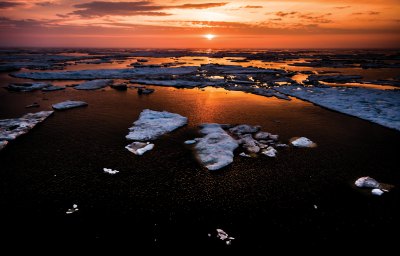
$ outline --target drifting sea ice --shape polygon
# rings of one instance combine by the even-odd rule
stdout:
[[[187,118],[182,116],[178,114],[172,113],[165,111],[155,111],[146,109],[141,112],[138,120],[133,123],[135,125],[130,128],[129,127],[130,133],[125,137],[130,140],[141,141],[155,140],[159,137],[164,134],[172,131],[186,124],[187,124]]]

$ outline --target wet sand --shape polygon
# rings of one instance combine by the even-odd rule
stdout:
[[[330,111],[296,99],[287,101],[220,89],[180,89],[149,86],[157,90],[153,94],[139,96],[133,88],[123,93],[112,89],[83,92],[68,88],[64,91],[52,92],[12,93],[0,90],[0,118],[20,117],[24,113],[50,109],[50,105],[67,99],[88,101],[89,107],[58,112],[27,134],[10,143],[0,154],[0,204],[6,207],[0,215],[8,223],[2,228],[8,239],[74,241],[119,241],[136,247],[177,248],[189,246],[194,249],[231,248],[280,248],[279,244],[312,248],[317,245],[344,246],[357,246],[361,243],[387,248],[395,245],[391,233],[396,233],[399,213],[399,193],[400,179],[397,148],[400,142],[400,133],[363,120]],[[311,149],[281,149],[276,159],[262,157],[251,159],[235,156],[234,163],[220,171],[210,172],[198,164],[189,147],[182,142],[198,136],[196,125],[206,122],[261,125],[263,130],[280,135],[280,140],[285,143],[292,137],[305,136],[316,142],[319,147]],[[174,112],[190,118],[188,125],[155,141],[155,149],[142,156],[136,156],[124,149],[128,142],[125,137],[131,124],[145,108]],[[354,187],[354,181],[359,177],[368,175],[384,183],[394,184],[397,188],[379,198]],[[236,238],[229,247],[224,242],[207,236],[214,236],[218,227]],[[74,204],[78,204],[79,211],[70,215],[64,214]],[[103,173],[103,167],[119,170],[114,176]],[[24,109],[34,102],[39,102],[40,108]],[[1,85],[5,85],[14,78],[4,78]]]

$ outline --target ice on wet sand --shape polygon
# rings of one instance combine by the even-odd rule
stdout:
[[[291,141],[291,144],[296,147],[314,147],[317,145],[314,142],[309,139],[305,137],[299,137],[301,138],[297,138]]]
[[[138,120],[133,123],[133,127],[129,128],[130,131],[126,138],[130,140],[139,141],[143,141],[154,140],[164,134],[172,131],[186,124],[187,124],[187,118],[182,116],[178,114],[172,113],[165,111],[155,111],[146,109],[141,112]]]
[[[61,102],[56,104],[53,104],[52,107],[57,110],[64,110],[79,107],[87,106],[88,104],[86,102],[80,101],[72,101],[68,100],[68,101]]]
[[[146,152],[151,150],[154,148],[154,144],[152,144],[148,142],[147,143],[141,142],[134,142],[124,147],[128,150],[136,155],[142,155]]]
[[[114,81],[110,79],[97,79],[99,80],[94,80],[85,82],[78,85],[74,87],[74,89],[81,90],[95,90],[100,89],[106,87],[112,83]]]
[[[40,111],[42,112],[30,113],[26,114],[20,118],[8,119],[4,119],[0,120],[0,139],[1,143],[0,149],[5,147],[7,143],[3,141],[8,141],[16,139],[19,136],[27,133],[28,132],[39,123],[45,120],[49,116],[54,112],[52,111]]]
[[[227,132],[223,130],[220,124],[203,124],[200,132],[205,135],[203,138],[198,139],[198,143],[194,146],[199,160],[207,169],[212,170],[217,170],[222,168],[228,165],[233,162],[233,158],[234,156],[233,151],[239,146],[237,141],[232,138]]]

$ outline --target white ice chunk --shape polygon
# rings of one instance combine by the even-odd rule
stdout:
[[[40,82],[35,82],[33,83],[17,83],[8,85],[8,88],[9,90],[26,92],[43,89],[44,88],[53,86],[51,84]]]
[[[267,132],[265,132],[259,131],[261,132],[257,132],[254,136],[255,139],[260,140],[266,140],[270,138],[271,134]]]
[[[61,102],[56,104],[53,104],[52,107],[57,110],[65,110],[67,109],[79,107],[85,106],[89,105],[85,102],[81,101],[72,101],[68,100],[68,101]]]
[[[296,147],[314,147],[317,145],[309,139],[305,137],[301,137],[296,139],[295,139],[292,141],[291,142],[292,145]]]
[[[93,90],[100,89],[106,87],[114,81],[110,79],[98,79],[100,80],[95,80],[84,82],[74,87],[74,89],[81,90]]]
[[[258,153],[260,150],[259,143],[254,139],[253,138],[251,134],[246,134],[242,135],[239,135],[240,139],[238,140],[239,144],[242,144],[243,148],[245,148],[248,152],[253,153]]]
[[[133,153],[137,155],[143,155],[144,153],[153,149],[155,145],[148,142],[147,143],[141,142],[134,142],[124,147],[128,150]]]
[[[78,205],[77,204],[73,204],[73,207],[67,210],[66,213],[67,214],[71,214],[79,210],[78,207]]]
[[[0,120],[0,141],[8,141],[16,139],[19,136],[25,134],[31,130],[34,126],[43,121],[54,112],[52,111],[40,111],[42,112],[30,113],[25,115],[20,118],[10,119],[4,119]]]
[[[164,134],[172,131],[186,124],[187,124],[187,118],[177,114],[164,111],[162,112],[146,109],[141,112],[138,120],[134,122],[134,126],[129,129],[130,131],[126,138],[132,140],[142,141],[153,140]]]
[[[277,151],[277,150],[270,146],[267,149],[262,151],[262,155],[263,154],[269,157],[276,157]]]
[[[216,229],[217,233],[217,238],[218,238],[223,241],[225,241],[227,245],[230,245],[231,244],[231,240],[232,240],[236,239],[234,237],[230,237],[224,230],[220,229]]]
[[[187,145],[189,145],[194,144],[198,141],[194,140],[187,140],[183,143]]]
[[[241,124],[243,125],[238,125],[228,130],[232,133],[235,134],[240,134],[253,133],[257,132],[260,128],[260,126],[253,126],[245,124]]]
[[[233,158],[234,156],[233,152],[238,146],[237,140],[235,140],[222,129],[220,124],[203,124],[200,132],[205,135],[203,138],[199,138],[197,143],[195,147],[199,161],[209,170],[217,170],[226,166],[233,162]]]
[[[365,188],[379,188],[380,184],[374,179],[368,176],[367,176],[359,178],[355,181],[355,185],[358,187]]]
[[[251,156],[243,152],[242,152],[238,155],[240,156],[250,158]]]
[[[374,188],[376,189],[372,189],[371,193],[374,195],[380,196],[385,192],[380,189]]]
[[[106,173],[113,175],[118,173],[119,171],[118,170],[114,170],[107,168],[103,168],[103,171]]]

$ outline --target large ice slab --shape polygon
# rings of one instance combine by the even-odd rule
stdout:
[[[81,90],[95,90],[100,89],[106,87],[114,81],[110,79],[98,79],[100,80],[95,80],[84,82],[74,87],[74,89]]]
[[[129,129],[130,131],[126,138],[132,140],[140,141],[144,141],[153,140],[164,134],[172,131],[186,124],[187,124],[187,118],[175,113],[171,113],[166,111],[155,111],[146,109],[141,112],[138,120],[134,122],[134,126]]]
[[[51,87],[53,85],[46,83],[40,82],[37,82],[33,83],[17,83],[9,84],[7,88],[10,90],[14,91],[29,92],[31,91],[43,89],[47,87]]]
[[[391,128],[395,129],[400,131],[400,90],[381,90],[361,88],[351,87],[339,87],[321,88],[313,87],[291,86],[285,86],[281,87],[275,87],[274,89],[282,93],[296,97],[339,112],[354,116]]]
[[[223,130],[220,124],[203,124],[200,132],[205,135],[203,138],[198,139],[198,143],[194,146],[197,153],[197,156],[200,161],[207,169],[212,170],[217,170],[226,166],[233,162],[233,158],[234,156],[233,151],[239,146],[237,141],[232,138],[227,132]]]
[[[34,126],[43,121],[54,112],[52,111],[40,111],[42,112],[30,113],[26,114],[20,118],[8,119],[4,119],[0,120],[0,150],[6,146],[7,142],[15,139],[19,136],[24,134],[30,131]]]
[[[52,107],[57,110],[64,110],[79,107],[87,106],[88,104],[88,103],[81,101],[72,101],[68,100],[68,101],[61,102],[56,104],[53,104]]]

